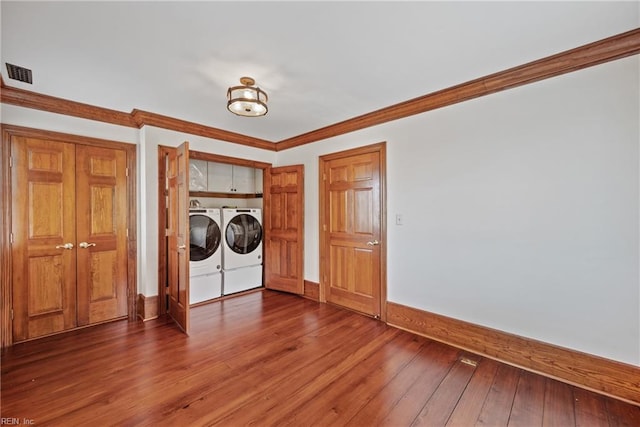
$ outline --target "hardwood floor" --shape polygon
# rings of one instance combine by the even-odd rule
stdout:
[[[391,327],[367,317],[291,295],[267,291],[248,294],[192,309],[192,334],[187,338],[167,318],[145,322],[118,322],[16,345],[2,354],[2,417],[32,420],[37,425],[197,426],[201,425],[354,426],[467,425],[640,426],[640,408],[483,358]],[[477,362],[476,367],[460,361],[464,357]]]

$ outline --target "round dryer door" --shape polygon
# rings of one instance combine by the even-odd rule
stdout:
[[[221,231],[217,223],[208,216],[195,214],[189,216],[190,226],[190,261],[201,261],[206,259],[213,255],[220,245],[221,237]]]
[[[235,252],[239,254],[247,254],[255,250],[259,245],[262,238],[262,228],[259,221],[253,216],[246,214],[241,214],[234,217],[229,223],[226,229],[226,239],[228,247]]]

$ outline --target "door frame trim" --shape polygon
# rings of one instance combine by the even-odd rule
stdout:
[[[126,152],[128,173],[127,182],[127,228],[128,232],[127,245],[127,255],[128,259],[127,272],[128,289],[127,294],[127,316],[130,322],[136,318],[137,276],[137,193],[136,178],[137,174],[136,159],[136,145],[134,144],[64,133],[19,126],[1,124],[0,128],[2,135],[2,144],[0,148],[0,176],[2,180],[0,187],[0,200],[2,204],[0,215],[1,222],[0,239],[0,265],[2,273],[0,277],[0,295],[2,299],[0,306],[0,346],[4,348],[13,345],[11,310],[12,302],[11,280],[12,276],[10,235],[11,231],[11,171],[9,166],[11,137],[18,136],[65,142],[80,145],[86,145],[99,147],[120,149]],[[60,332],[67,332],[73,329]]]
[[[382,142],[319,156],[319,237],[319,298],[320,302],[326,303],[327,281],[323,279],[328,272],[327,259],[327,243],[328,245],[327,233],[324,229],[325,219],[325,209],[327,202],[323,175],[326,162],[333,160],[351,156],[376,152],[379,153],[380,163],[380,202],[381,206],[380,213],[380,232],[383,243],[380,247],[380,320],[386,323],[387,287],[387,207],[386,184],[386,140]]]

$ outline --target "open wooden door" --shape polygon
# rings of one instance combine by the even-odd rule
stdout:
[[[168,283],[169,314],[185,333],[189,334],[189,233],[188,210],[189,199],[188,184],[189,158],[188,141],[184,143],[169,153],[167,174],[168,182]]]
[[[265,288],[283,291],[304,295],[303,258],[304,212],[304,169],[303,165],[284,166],[265,170],[264,220],[265,236]]]

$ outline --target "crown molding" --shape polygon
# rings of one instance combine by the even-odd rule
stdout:
[[[525,64],[425,95],[277,142],[273,142],[158,114],[135,109],[130,113],[108,109],[7,86],[0,75],[0,102],[17,106],[36,109],[124,126],[138,128],[148,125],[272,151],[281,151],[429,111],[476,98],[582,69],[640,53],[640,27],[632,30]]]
[[[203,125],[150,112],[135,109],[131,111],[131,116],[139,128],[145,125],[153,126],[176,131],[234,143],[267,150],[276,151],[275,143],[266,140],[248,136]]]
[[[6,86],[3,80],[0,80],[1,85],[0,90],[0,102],[17,106],[34,109],[108,123],[128,127],[138,127],[130,114],[123,112],[51,96],[13,87]]]
[[[564,74],[640,53],[640,28],[632,30],[525,64],[438,91],[362,115],[331,125],[277,142],[276,151],[284,150],[396,120],[483,96]]]
[[[187,133],[267,150],[275,151],[275,146],[273,142],[211,127],[150,112],[135,109],[130,113],[123,112],[38,93],[5,85],[4,81],[0,75],[0,102],[8,104],[86,119],[127,127],[140,128],[146,125]]]

